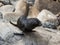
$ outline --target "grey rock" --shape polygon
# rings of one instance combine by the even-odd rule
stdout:
[[[47,21],[48,20],[56,20],[57,18],[53,13],[48,10],[44,9],[38,14],[37,18],[43,23]]]
[[[44,36],[44,34],[40,34],[40,35],[36,33],[38,32],[32,33],[25,33],[23,36],[17,35],[12,34],[17,31],[14,30],[19,30],[17,29],[13,26],[8,23],[4,22],[6,23],[3,22],[0,22],[0,26],[1,24],[0,29],[1,29],[0,32],[0,38],[1,36],[0,40],[0,44],[3,45],[22,45],[20,44],[27,45],[33,45],[31,44],[36,45],[47,45],[47,43],[50,38],[50,37],[51,36],[47,35]],[[22,44],[21,42],[22,39]],[[18,33],[19,32],[17,32],[17,33]],[[38,37],[38,35],[39,35],[39,36]]]
[[[7,13],[4,14],[4,19],[7,21],[15,21],[16,22],[20,16],[21,13],[11,12]]]
[[[41,25],[45,28],[57,29],[58,24],[59,25],[58,21],[52,21],[50,20],[46,22]]]
[[[13,12],[14,8],[14,6],[10,5],[5,5],[1,7],[0,8],[0,12],[3,14],[7,12]]]
[[[46,28],[44,29],[44,28],[38,28],[36,31],[37,31],[44,34],[47,34],[51,36],[51,38],[49,39],[49,41],[48,41],[48,45],[60,45],[60,43],[59,42],[60,40],[59,40],[60,36],[59,35],[60,35],[60,31],[54,30],[53,29],[48,29],[48,28]],[[41,29],[41,30],[38,29]],[[41,30],[43,30],[41,31]],[[52,33],[54,33],[52,34]]]
[[[34,4],[35,0],[25,0],[29,3],[30,3]]]
[[[12,5],[11,1],[10,0],[8,1],[3,0],[5,1],[0,1],[2,4],[7,5]]]
[[[18,0],[10,0],[13,5],[16,6],[16,4]]]
[[[42,26],[46,28],[58,29],[57,28],[57,27],[59,24],[57,17],[57,16],[54,15],[54,14],[49,11],[45,9],[44,9],[38,14],[37,18],[42,22]]]
[[[13,29],[9,29],[14,27],[11,27],[12,25],[9,24],[9,23],[6,23],[6,22],[4,23],[4,22],[2,22],[0,21],[0,24],[1,26],[0,27],[1,30],[0,30],[0,43],[1,45],[11,45],[18,41],[21,40],[21,37],[20,36],[16,36],[14,35],[14,32],[16,32],[16,30],[15,29],[13,30]],[[5,25],[5,23],[7,24]],[[17,33],[19,33],[17,32]],[[10,26],[9,25],[10,25]],[[15,30],[15,31],[14,30]]]
[[[19,31],[19,29],[6,22],[1,22],[0,20],[0,26],[1,24],[0,29],[0,45],[51,45],[60,44],[59,42],[60,40],[59,41],[60,36],[58,35],[60,35],[60,31],[50,29],[46,29],[41,27],[37,27],[36,29],[33,29],[37,32],[26,33],[25,32],[23,36],[19,35],[14,35],[15,31],[17,33],[21,33],[21,31]]]
[[[53,36],[50,40],[48,45],[60,45],[60,44],[59,41],[60,43],[59,37],[60,39],[59,35],[54,35],[56,36]]]

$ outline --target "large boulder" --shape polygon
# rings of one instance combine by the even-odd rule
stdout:
[[[37,45],[48,45],[48,40],[49,42],[50,37],[47,33],[47,35],[45,34],[41,34],[43,33],[39,34],[38,32],[35,32],[31,33],[33,32],[29,33],[24,33],[24,35],[14,35],[14,33],[21,33],[21,31],[19,31],[19,29],[15,27],[8,23],[4,22],[1,22],[0,20],[0,26],[1,24],[0,29],[0,45],[31,45],[31,44],[35,45],[39,44]],[[39,35],[39,36],[38,37],[38,35]]]
[[[38,27],[33,30],[37,31],[35,32],[27,33],[29,32],[25,33],[23,34],[25,35],[14,35],[14,33],[18,33],[19,34],[23,32],[19,31],[21,30],[16,27],[12,25],[8,22],[8,23],[4,21],[6,20],[1,20],[3,21],[0,21],[0,45],[33,45],[31,44],[36,45],[60,45],[59,41],[60,43],[60,38],[59,40],[60,36],[60,31],[55,30],[41,27]]]
[[[55,30],[46,28],[37,28],[37,30],[36,31],[40,33],[46,34],[50,36],[50,38],[48,42],[48,45],[60,45],[60,42],[59,44],[60,40],[59,41],[60,36],[58,35],[60,35],[60,31]],[[41,29],[41,30],[40,31],[40,29]]]
[[[45,9],[43,10],[39,13],[37,17],[42,23],[43,27],[51,28],[56,29],[59,24],[58,19],[57,21],[57,16],[55,15],[51,12]]]
[[[38,14],[37,18],[43,23],[47,21],[48,20],[53,19],[57,19],[57,17],[51,12],[45,9],[44,9]]]
[[[14,12],[8,12],[3,15],[3,19],[7,20],[8,21],[13,21],[17,22],[18,18],[22,15],[22,13]]]
[[[10,24],[5,22],[4,24],[4,21],[0,21],[0,26],[1,24],[0,29],[0,45],[12,45],[16,42],[22,39],[21,38],[20,36],[14,36],[14,33],[17,33],[15,32],[20,33],[20,32],[18,28],[16,28]]]

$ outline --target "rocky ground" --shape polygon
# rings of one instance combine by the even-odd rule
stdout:
[[[7,3],[6,5],[0,2],[0,45],[60,45],[60,30],[59,29],[60,29],[59,23],[57,19],[57,16],[55,14],[52,14],[55,13],[51,8],[51,7],[49,9],[51,9],[51,11],[53,11],[53,13],[52,12],[50,12],[50,10],[48,11],[48,10],[45,10],[45,8],[43,8],[43,10],[41,10],[41,12],[38,14],[37,18],[43,23],[43,26],[40,27],[37,27],[34,29],[36,32],[31,32],[31,33],[24,33],[24,35],[14,35],[14,33],[22,33],[22,31],[20,31],[21,30],[16,27],[12,25],[9,22],[10,20],[13,21],[14,23],[16,23],[16,19],[17,19],[17,17],[19,17],[19,15],[12,15],[10,13],[14,12],[15,9],[15,6],[18,0],[10,0],[11,1],[12,5],[9,4],[9,0],[0,0],[0,1],[5,1]],[[57,27],[57,29],[51,29],[51,27],[53,27],[52,25],[50,28],[47,28],[47,26],[50,24],[51,25],[51,24],[54,24],[54,26],[56,26]],[[7,12],[10,12],[8,15],[6,15]],[[58,16],[58,12],[55,10]],[[27,0],[27,1],[32,1],[32,0]],[[57,3],[59,3],[60,4],[60,2],[57,1]],[[46,0],[46,2],[45,3],[49,1]],[[50,22],[50,20],[54,20]],[[45,25],[44,24],[47,24],[47,26]],[[59,10],[60,11],[58,8],[57,10]],[[58,5],[58,4],[56,4],[56,5]],[[52,4],[50,5],[51,6]],[[58,6],[59,7],[60,5]],[[45,26],[45,27],[42,27]],[[42,5],[42,3],[41,4]],[[52,1],[52,0],[51,0]],[[34,1],[33,1],[34,2]],[[9,4],[9,5],[8,4]],[[55,4],[54,4],[55,5]],[[57,7],[57,6],[56,6]],[[46,28],[45,28],[46,27]]]

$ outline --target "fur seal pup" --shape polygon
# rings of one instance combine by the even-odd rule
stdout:
[[[38,26],[41,26],[42,25],[40,21],[41,20],[39,20],[36,18],[27,18],[29,12],[29,8],[30,4],[27,3],[26,10],[27,10],[25,14],[19,17],[17,21],[17,24],[15,24],[10,21],[10,25],[11,24],[19,28],[20,29],[22,30],[20,31],[27,32],[33,32],[33,30],[31,30]]]

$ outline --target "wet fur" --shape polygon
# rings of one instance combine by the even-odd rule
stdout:
[[[24,19],[24,17],[22,17],[18,19],[17,24],[15,24],[10,21],[11,24],[17,27],[23,31],[24,32],[32,32],[32,28],[33,29],[38,26],[41,26],[41,22],[36,18],[34,18]]]

